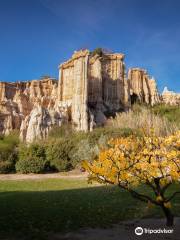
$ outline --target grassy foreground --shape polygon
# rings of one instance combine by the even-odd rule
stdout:
[[[122,220],[133,219],[143,217],[159,217],[163,215],[158,208],[149,209],[145,204],[135,200],[126,192],[121,190],[116,187],[106,186],[88,185],[86,180],[78,179],[46,179],[44,180],[0,181],[0,238],[13,236],[18,239],[46,239],[49,233],[65,231],[69,231],[83,227],[106,227],[113,223],[117,223]],[[180,216],[180,197],[177,197],[173,203],[173,209],[176,216]]]

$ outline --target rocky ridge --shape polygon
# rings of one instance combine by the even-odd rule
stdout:
[[[56,106],[57,92],[57,80],[49,78],[50,79],[35,80],[24,82],[9,83],[7,82],[0,82],[0,134],[9,134],[12,130],[16,129],[20,130],[20,137],[23,141],[25,140],[30,142],[38,137],[43,138],[47,136],[48,132],[52,125],[56,124],[60,125],[61,120],[60,111]]]
[[[74,53],[70,59],[59,66],[59,81],[52,78],[46,78],[39,80],[35,80],[24,82],[16,82],[12,83],[6,82],[0,82],[0,134],[8,134],[14,129],[20,130],[20,138],[24,141],[31,142],[37,139],[46,137],[50,129],[55,125],[59,126],[66,122],[71,122],[74,127],[78,130],[82,130],[87,131],[92,129],[97,126],[103,125],[108,117],[113,115],[119,111],[128,110],[133,103],[137,101],[153,105],[162,101],[157,89],[156,82],[154,79],[150,78],[146,70],[135,68],[129,69],[127,77],[126,74],[124,60],[124,54],[119,53],[93,54],[88,50],[81,50]],[[163,96],[163,101],[168,103],[167,99],[167,92]],[[174,105],[175,100],[170,102]],[[175,99],[179,101],[177,96]]]
[[[176,105],[176,106],[180,105],[180,93],[176,93],[172,91],[169,91],[167,87],[165,87],[162,93],[162,98],[164,103],[167,104],[172,105]]]

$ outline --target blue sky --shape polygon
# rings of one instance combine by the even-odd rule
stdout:
[[[133,67],[139,67],[146,68],[151,76],[154,76],[158,83],[158,87],[162,91],[163,87],[167,86],[172,90],[180,92],[180,1],[176,0],[0,0],[0,81],[12,81],[36,79],[47,74],[58,78],[58,65],[70,57],[73,51],[80,48],[87,48],[92,49],[98,47],[102,47],[110,49],[116,52],[121,52],[125,54],[125,58],[126,68]]]

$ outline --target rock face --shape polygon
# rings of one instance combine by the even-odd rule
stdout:
[[[61,116],[60,110],[56,107],[57,91],[57,80],[48,78],[50,79],[35,80],[26,82],[9,83],[7,82],[1,82],[0,85],[0,133],[5,134],[9,134],[9,132],[15,129],[20,130],[20,136],[22,140],[31,141],[39,137],[43,137],[47,135],[48,131],[52,125],[56,124],[60,125],[62,121]]]
[[[180,107],[180,93],[176,93],[172,91],[169,91],[167,87],[165,87],[163,91],[162,96],[163,101],[165,104],[174,105],[179,105]]]
[[[160,96],[158,92],[155,80],[150,78],[145,70],[137,68],[130,69],[127,78],[125,72],[124,55],[120,53],[106,53],[98,54],[94,52],[92,53],[88,50],[81,50],[74,53],[70,59],[59,66],[59,82],[51,78],[46,78],[39,80],[35,80],[24,82],[9,83],[7,82],[0,82],[0,134],[7,134],[14,129],[20,130],[20,138],[24,141],[31,142],[36,139],[45,138],[48,134],[53,125],[61,126],[65,122],[71,122],[76,129],[85,131],[92,130],[95,126],[99,126],[104,124],[109,116],[113,116],[116,112],[129,109],[134,102],[137,101],[153,105],[160,102]],[[177,102],[178,96],[174,97],[173,93],[170,97],[166,90],[163,94],[163,100],[168,103],[171,98],[171,103]],[[172,95],[176,100],[172,100]]]
[[[138,101],[142,103],[145,103],[153,105],[159,103],[160,101],[160,96],[158,92],[155,79],[149,77],[149,76],[146,70],[138,68],[130,68],[128,72],[128,77],[130,88],[131,103],[133,103],[136,101]]]
[[[109,113],[114,112],[129,106],[128,89],[127,79],[125,79],[124,54],[105,54],[101,56],[97,55],[93,55],[87,50],[83,51],[75,52],[70,60],[60,65],[59,91],[59,105],[70,109],[70,115],[69,117],[78,130],[91,130],[95,125],[99,125],[104,123],[106,119],[106,115]]]

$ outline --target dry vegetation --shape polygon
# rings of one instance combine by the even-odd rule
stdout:
[[[132,110],[128,111],[129,112],[118,113],[115,118],[111,118],[108,122],[108,126],[110,126],[114,128],[129,128],[134,130],[141,129],[145,129],[148,131],[153,128],[157,136],[166,136],[171,134],[175,132],[179,129],[178,123],[175,121],[170,121],[166,116],[162,116],[154,112],[153,109],[148,108],[144,106],[135,105]]]

